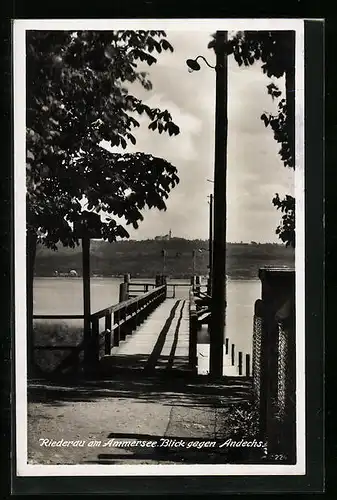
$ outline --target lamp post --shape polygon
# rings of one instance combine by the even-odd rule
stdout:
[[[225,51],[225,44],[227,40],[227,31],[218,31],[215,36],[216,67],[211,66],[202,55],[193,60],[186,60],[188,67],[192,72],[201,69],[197,59],[203,59],[209,67],[215,69],[216,73],[215,132],[215,153],[214,176],[214,229],[212,253],[213,257],[211,316],[210,327],[210,376],[214,378],[223,377],[223,352],[225,319],[226,283],[226,218],[227,214],[226,205],[227,143],[227,76],[228,72],[227,63],[227,57]]]
[[[213,271],[212,273],[213,263],[213,194],[210,194],[209,197],[209,276],[207,285],[207,289],[208,295],[212,296],[212,277]]]

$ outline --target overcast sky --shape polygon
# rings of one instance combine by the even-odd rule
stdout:
[[[201,68],[199,72],[188,73],[185,60],[203,54],[211,65],[216,64],[213,50],[207,48],[211,33],[167,31],[167,37],[175,51],[157,55],[158,63],[147,68],[154,87],[150,92],[138,87],[133,89],[134,94],[142,98],[150,106],[169,110],[174,120],[180,126],[180,135],[173,137],[148,130],[146,118],[140,118],[141,127],[133,131],[138,144],[128,146],[127,152],[140,151],[164,158],[177,167],[180,183],[171,191],[165,212],[154,209],[144,211],[144,219],[137,230],[127,226],[132,239],[144,239],[167,234],[171,228],[173,236],[188,238],[208,238],[209,209],[207,196],[212,192],[213,186],[207,179],[213,179],[214,157],[215,72],[200,60]],[[228,75],[228,156],[227,199],[227,241],[279,241],[275,233],[281,215],[270,202],[276,191],[281,195],[294,193],[294,171],[284,167],[278,155],[279,146],[274,139],[271,129],[265,127],[259,116],[265,111],[275,111],[275,106],[265,87],[271,82],[262,72],[258,64],[248,68],[241,68],[230,56]],[[284,83],[281,79],[275,82],[283,91]]]

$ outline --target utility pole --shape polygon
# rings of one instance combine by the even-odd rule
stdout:
[[[196,274],[196,252],[194,249],[192,252],[192,262],[193,276],[197,275]]]
[[[213,194],[210,194],[209,199],[210,197],[209,206],[209,268],[208,289],[208,293],[211,297],[212,293],[212,282],[213,254]]]
[[[210,376],[214,378],[223,377],[223,353],[225,316],[226,286],[226,220],[227,212],[226,208],[227,168],[227,134],[228,130],[227,101],[227,79],[228,75],[227,58],[225,51],[225,44],[227,40],[227,32],[219,31],[216,34],[215,48],[216,56],[216,93],[215,116],[215,154],[214,177],[214,224],[212,290],[210,333]]]

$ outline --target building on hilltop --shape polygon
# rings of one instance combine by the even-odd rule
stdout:
[[[171,229],[170,229],[168,234],[164,235],[160,235],[155,237],[154,239],[158,241],[169,241],[172,237],[172,233]]]

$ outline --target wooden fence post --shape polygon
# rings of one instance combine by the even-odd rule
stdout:
[[[129,298],[129,291],[130,279],[130,275],[131,274],[127,273],[125,274],[124,275],[124,282],[126,285],[125,298],[126,296],[125,300],[128,300]]]
[[[97,368],[98,362],[99,364],[100,354],[99,332],[99,320],[97,317],[93,317],[92,320],[92,345],[91,343],[92,352],[91,350],[92,362],[91,371],[95,372]]]
[[[246,376],[249,377],[250,375],[250,354],[246,354]]]
[[[119,302],[123,302],[127,300],[128,300],[128,283],[122,282],[124,283],[120,283],[119,294]]]
[[[238,353],[238,363],[239,375],[242,375],[243,359],[242,360],[243,356],[243,354],[240,350]]]
[[[196,294],[200,294],[200,276],[196,276],[195,279],[195,288]]]
[[[111,333],[112,317],[111,312],[110,314],[106,314],[105,319],[105,354],[110,354],[111,350]]]
[[[113,346],[119,346],[120,334],[120,328],[119,324],[120,320],[120,312],[119,310],[114,313],[114,323],[118,325],[117,328],[115,325],[113,336]]]
[[[120,340],[125,340],[127,332],[126,329],[127,328],[124,322],[120,327],[119,332],[119,336]],[[127,309],[126,307],[122,307],[124,308],[120,310],[120,318],[123,322],[124,321],[127,315]]]

